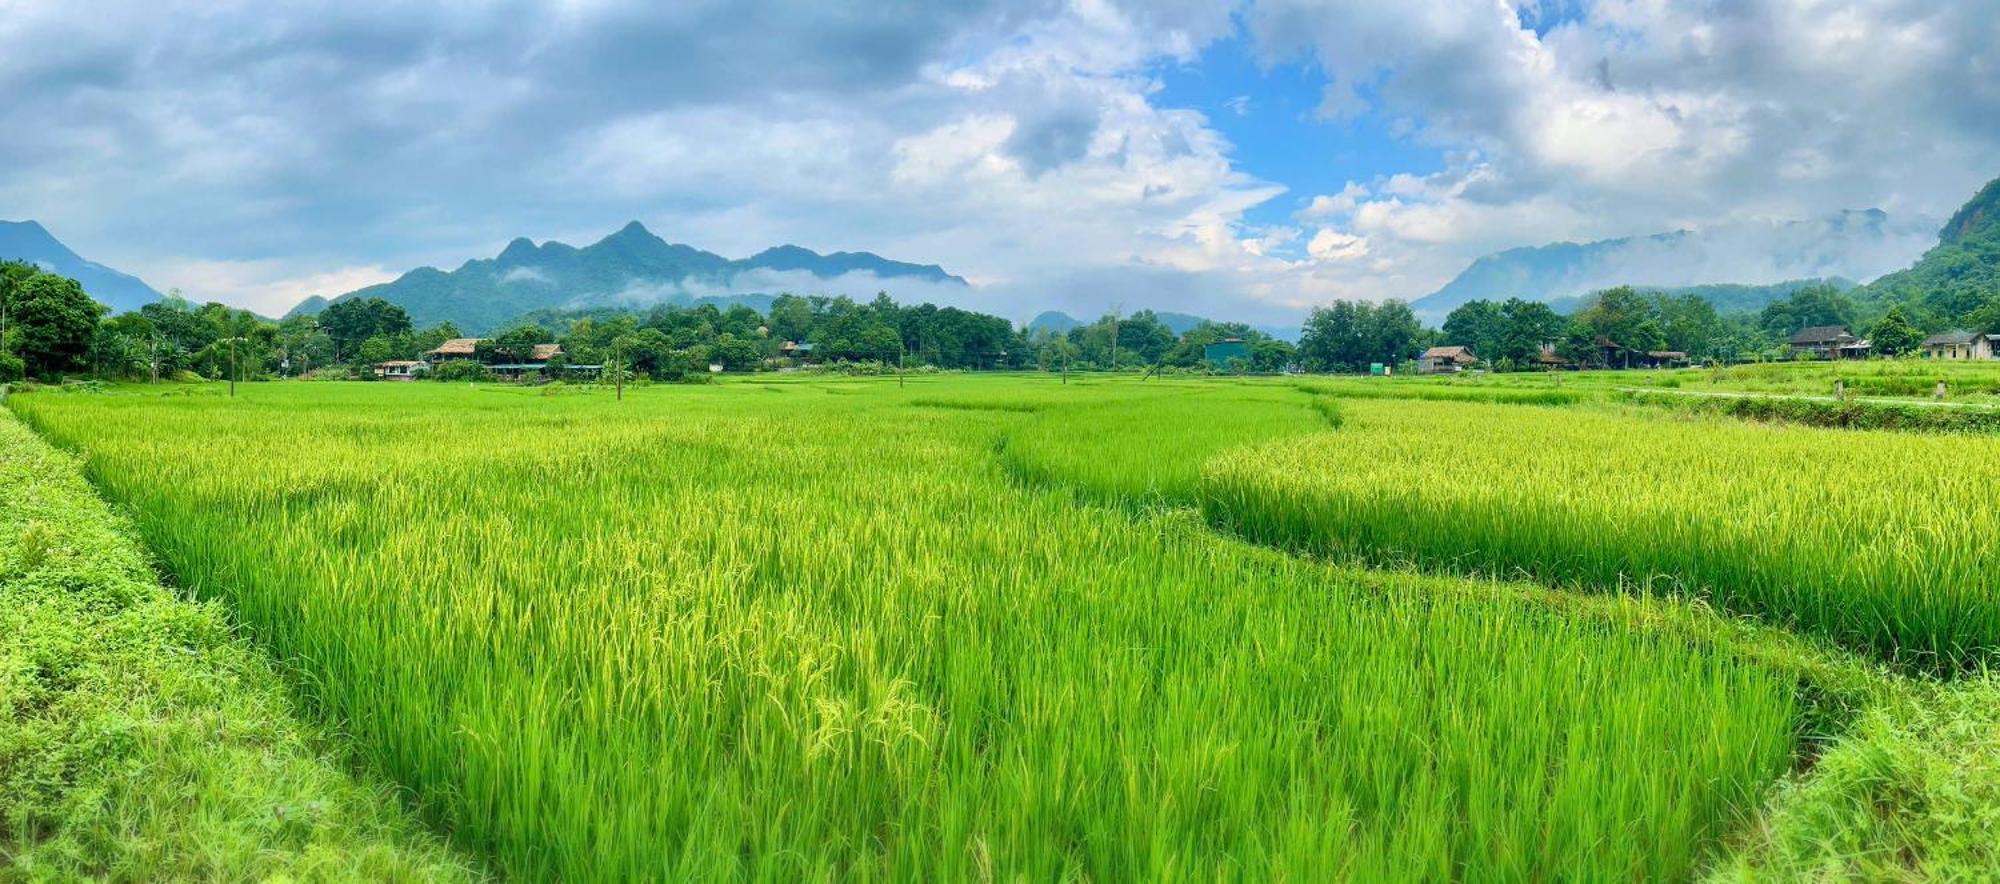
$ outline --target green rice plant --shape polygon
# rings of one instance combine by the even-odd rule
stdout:
[[[1161,386],[1114,398],[1099,396],[1049,409],[1009,430],[1002,451],[1002,462],[1016,475],[1031,482],[1068,486],[1096,499],[1138,503],[1170,502],[1190,505],[1195,503],[1202,465],[1228,448],[1326,429],[1338,422],[1338,409],[1330,398],[1309,396],[1278,385],[1234,386],[1212,385],[1192,388]]]
[[[1538,405],[1569,405],[1592,398],[1592,393],[1572,388],[1511,386],[1499,383],[1483,384],[1466,384],[1410,378],[1384,378],[1380,379],[1315,379],[1299,382],[1299,388],[1311,393],[1349,399],[1395,399],[1420,401],[1481,402]]]
[[[1122,380],[1064,387],[1038,379],[943,378],[924,391],[872,380],[843,395],[771,395],[731,383],[546,397],[449,385],[246,385],[236,398],[20,395],[8,402],[52,437],[81,451],[92,477],[131,510],[146,539],[193,592],[227,602],[253,635],[296,672],[302,696],[436,813],[436,822],[514,877],[569,880],[1647,880],[1691,877],[1789,765],[1802,718],[1798,677],[1721,648],[1411,574],[1358,574],[1218,537],[1184,511],[1082,506],[1067,489],[1017,482],[995,447],[1090,440],[1101,407],[1132,398],[1124,429],[1158,414],[1161,462],[1224,456],[1231,442],[1174,443],[1233,410],[1207,396],[1278,397],[1242,420],[1305,440],[1326,437],[1324,418],[1297,392],[1270,385]],[[914,399],[1048,401],[1036,411],[935,409]],[[1122,470],[1094,473],[1086,452],[1077,468],[1105,488],[1174,487]],[[1035,423],[1066,410],[1071,427]]]
[[[160,584],[135,537],[85,482],[74,459],[56,452],[10,415],[0,411],[0,881],[477,881],[485,874],[422,827],[379,777],[349,771],[345,744],[303,722],[271,662],[234,635],[220,605],[187,601]]]
[[[1733,611],[1761,614],[1907,666],[1948,672],[2000,649],[2000,506],[2000,442],[1982,438],[1837,431],[1710,420],[1662,420],[1644,413],[1433,403],[1418,409],[1386,402],[1349,402],[1342,432],[1282,442],[1218,459],[1204,479],[1204,507],[1213,523],[1243,536],[1292,548],[1444,569],[1525,575],[1543,581],[1697,594]]]

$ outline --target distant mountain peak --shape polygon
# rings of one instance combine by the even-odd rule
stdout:
[[[1991,292],[2000,291],[2000,221],[2000,178],[1989,182],[1941,227],[1935,246],[1905,268],[1876,279],[1859,294],[1863,300],[1893,304],[1912,303],[1943,320],[1963,324],[1974,323],[1973,314],[1984,305]]]
[[[1939,234],[1940,245],[1953,245],[1977,236],[1987,230],[2000,230],[2000,177],[1987,184],[1949,220]]]
[[[117,310],[131,310],[160,299],[162,295],[138,278],[86,259],[55,238],[45,227],[33,219],[17,222],[0,221],[0,260],[26,260],[51,272],[77,280],[92,298]]]
[[[663,241],[638,220],[633,220],[605,238],[605,241],[624,240]]]
[[[768,248],[758,253],[748,260],[754,262],[766,259],[809,259],[821,257],[818,253],[800,246],[788,243]]]
[[[533,241],[525,237],[518,237],[510,242],[506,248],[500,253],[496,259],[502,266],[512,266],[531,262],[539,256],[539,250]]]
[[[668,243],[635,220],[581,250],[553,239],[537,245],[527,237],[513,239],[495,258],[469,260],[450,273],[428,268],[413,269],[395,281],[347,293],[339,298],[380,297],[404,306],[419,326],[449,320],[468,333],[485,332],[536,310],[585,308],[610,304],[681,303],[721,293],[763,294],[785,290],[869,296],[879,284],[892,288],[899,281],[965,285],[964,280],[936,266],[893,261],[869,252],[820,253],[791,243],[769,248],[747,259],[733,260],[686,244]],[[831,287],[848,274],[866,274],[866,291],[841,291]],[[293,312],[310,312],[321,304],[307,302]],[[773,274],[805,275],[805,279]]]
[[[1930,236],[1923,224],[1895,223],[1880,209],[1844,210],[1808,220],[1738,222],[1710,228],[1575,243],[1565,242],[1509,249],[1480,257],[1446,285],[1412,304],[1420,315],[1435,322],[1466,301],[1514,298],[1549,302],[1619,285],[1658,289],[1702,288],[1728,283],[1763,289],[1798,280],[1833,278],[1868,279],[1905,264],[1925,247]]]

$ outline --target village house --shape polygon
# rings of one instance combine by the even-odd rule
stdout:
[[[1230,360],[1248,361],[1250,357],[1250,349],[1242,337],[1226,337],[1204,345],[1203,359],[1212,369],[1223,369],[1228,367]]]
[[[418,360],[389,360],[372,364],[374,377],[389,380],[408,381],[413,380],[429,370],[429,363]]]
[[[1424,351],[1418,358],[1416,371],[1421,374],[1458,373],[1479,361],[1466,346],[1435,346]]]
[[[1870,341],[1857,338],[1844,326],[1817,326],[1802,329],[1790,338],[1788,344],[1793,352],[1805,354],[1814,359],[1827,359],[1831,360],[1866,357],[1872,346]]]
[[[546,372],[550,361],[565,354],[560,345],[555,343],[535,344],[527,361],[489,364],[487,369],[501,378],[518,379],[530,373]],[[477,358],[477,346],[487,339],[479,338],[453,338],[424,354],[432,363],[450,360],[472,360]],[[570,375],[594,376],[602,370],[602,364],[569,364],[563,366]]]
[[[1544,343],[1539,347],[1535,360],[1536,365],[1545,370],[1561,369],[1573,367],[1570,361],[1561,356],[1553,343]]]
[[[2000,342],[2000,336],[1959,330],[1928,336],[1920,346],[1926,358],[1949,360],[1979,360],[1996,358],[1996,344]]]
[[[1630,364],[1629,352],[1627,348],[1604,335],[1596,335],[1593,344],[1597,354],[1596,364],[1609,368],[1628,368]]]
[[[1654,369],[1684,367],[1688,365],[1690,360],[1687,353],[1680,351],[1656,350],[1646,352],[1643,357],[1637,360],[1641,367]]]
[[[445,341],[436,348],[423,354],[432,362],[456,359],[470,360],[475,358],[477,344],[484,339],[478,338],[454,338]]]
[[[534,345],[528,362],[489,364],[488,369],[503,378],[516,379],[530,372],[543,372],[547,370],[548,362],[563,353],[559,344],[546,343]],[[580,369],[585,367],[576,366]]]

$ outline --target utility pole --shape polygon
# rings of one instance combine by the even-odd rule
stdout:
[[[158,338],[156,333],[151,339],[151,357],[150,361],[151,375],[151,383],[157,384],[159,380],[159,375]]]
[[[1117,367],[1119,336],[1120,315],[1122,311],[1122,302],[1114,305],[1111,315],[1111,335],[1110,368],[1114,373]]]
[[[622,344],[614,349],[614,366],[616,389],[616,401],[622,401],[622,392],[624,384],[623,351]]]
[[[230,363],[229,396],[234,397],[237,377],[237,337],[233,337],[229,339],[230,345]]]
[[[899,352],[898,377],[899,388],[905,387],[904,375],[906,364],[906,352]]]

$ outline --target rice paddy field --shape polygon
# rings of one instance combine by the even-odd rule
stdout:
[[[1688,594],[1817,634],[1896,663],[1950,670],[1988,658],[2000,643],[2000,440],[1760,426],[1727,422],[1663,420],[1654,415],[1476,403],[1409,403],[1350,401],[1342,433],[1257,447],[1219,460],[1205,485],[1207,510],[1234,531],[1274,543],[1390,561],[1521,575],[1538,580]]]
[[[14,395],[8,407],[80,461],[181,586],[220,605],[281,664],[307,714],[350,737],[360,765],[415,795],[427,823],[503,877],[531,880],[1660,880],[1950,876],[1992,856],[1978,834],[1996,818],[1981,792],[1869,791],[1913,778],[1869,751],[1901,740],[1910,770],[1988,769],[1978,670],[2000,643],[1993,444],[1977,439],[1755,425],[1541,393],[1388,398],[1332,383],[942,375],[844,380],[789,378],[610,391],[432,384],[245,384],[233,400],[199,387]],[[1947,818],[1930,827],[1866,825],[1917,800]]]
[[[1404,389],[1434,387],[1463,389],[1557,391],[1565,397],[1598,396],[1633,389],[1686,394],[1831,398],[1838,380],[1849,398],[1932,403],[1938,381],[1946,382],[1946,404],[1990,409],[2000,407],[2000,360],[1937,360],[1910,358],[1892,360],[1767,362],[1679,369],[1561,372],[1534,372],[1499,374],[1471,373],[1452,376],[1397,377],[1390,386]],[[1352,387],[1369,384],[1376,379],[1334,380]]]

